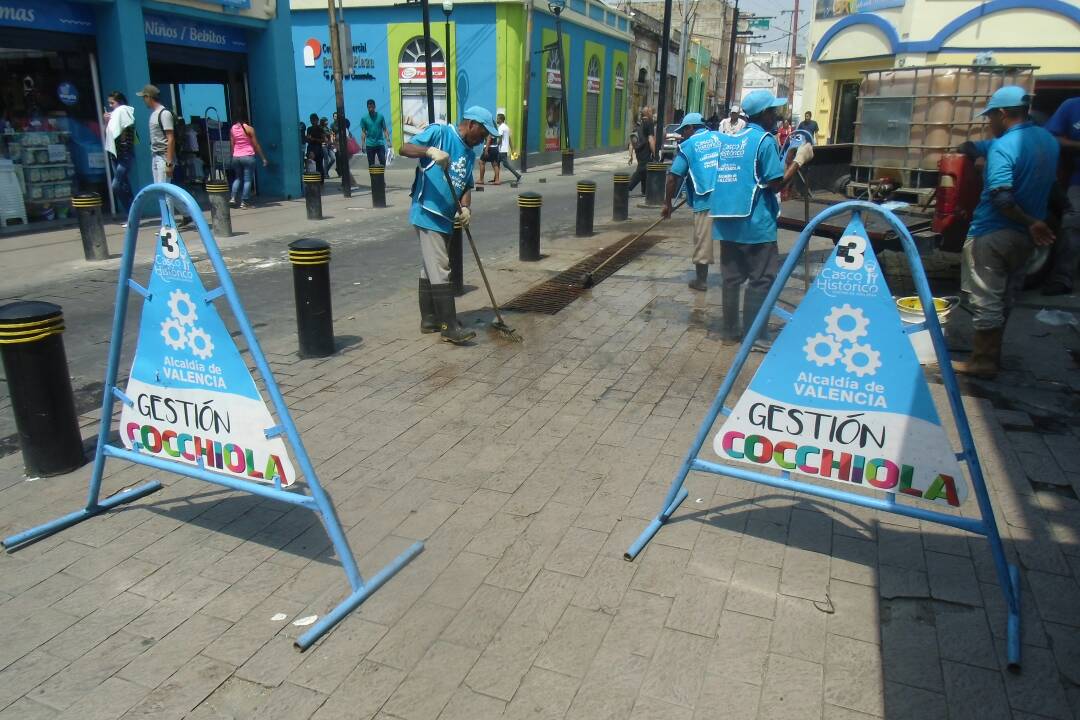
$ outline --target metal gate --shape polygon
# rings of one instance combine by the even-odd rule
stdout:
[[[600,69],[598,57],[594,56],[589,61],[587,68],[585,108],[585,123],[583,145],[585,149],[598,147],[598,136],[600,108]]]

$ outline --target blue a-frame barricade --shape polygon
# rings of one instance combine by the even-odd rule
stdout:
[[[905,225],[890,210],[868,202],[848,201],[829,207],[807,224],[790,252],[739,350],[688,451],[663,501],[660,511],[625,553],[625,559],[632,562],[689,495],[684,484],[689,471],[706,472],[748,481],[959,528],[987,537],[1007,609],[1007,659],[1010,670],[1018,670],[1020,663],[1020,581],[1017,567],[1008,563],[960,393],[928,283],[914,240]],[[698,455],[718,417],[732,415],[725,403],[751,352],[753,343],[773,313],[787,321],[792,315],[775,305],[818,225],[827,220],[847,213],[880,215],[900,238],[924,314],[924,322],[910,325],[904,332],[928,331],[937,357],[962,449],[955,457],[966,465],[977,501],[980,517],[974,518],[951,515],[917,506],[900,504],[894,494],[873,497],[793,479],[787,470],[777,475],[701,460]]]
[[[351,588],[350,594],[296,639],[295,645],[303,651],[356,608],[423,550],[423,543],[417,542],[367,580],[362,576],[329,496],[322,488],[283,398],[250,324],[217,244],[194,198],[181,188],[170,184],[153,184],[143,189],[135,198],[129,215],[119,276],[98,436],[87,502],[82,509],[4,539],[3,546],[10,550],[47,536],[123,504],[137,500],[161,488],[160,482],[152,481],[102,499],[100,492],[106,458],[116,458],[309,509],[321,519]],[[109,444],[114,405],[118,401],[129,406],[134,403],[117,385],[129,293],[132,289],[149,302],[165,303],[168,298],[156,297],[132,278],[138,230],[144,205],[157,197],[164,227],[175,230],[175,223],[165,197],[181,203],[193,219],[220,285],[194,301],[208,305],[224,297],[247,344],[278,419],[278,424],[263,430],[266,438],[284,438],[298,460],[309,494],[285,489],[276,475],[273,484],[251,482],[208,469],[200,455],[196,466],[152,456],[137,445],[131,450]]]

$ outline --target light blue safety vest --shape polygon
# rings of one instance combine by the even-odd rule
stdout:
[[[712,192],[715,180],[721,143],[718,137],[719,133],[715,131],[699,131],[679,145],[679,152],[684,155],[688,163],[689,175],[693,185],[693,192],[707,200],[707,196]]]
[[[762,142],[773,141],[771,136],[762,129],[752,124],[736,135],[716,134],[720,144],[715,178],[710,199],[709,216],[719,218],[745,218],[751,214],[757,195],[763,188],[757,165],[758,151]]]

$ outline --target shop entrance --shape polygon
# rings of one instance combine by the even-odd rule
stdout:
[[[837,89],[834,131],[832,143],[854,143],[855,127],[860,81],[843,81]]]
[[[591,149],[598,146],[600,105],[601,71],[598,58],[591,57],[587,66],[585,109],[585,126],[583,144],[584,149]]]
[[[399,57],[398,70],[402,121],[401,134],[403,142],[408,142],[428,125],[428,112],[426,90],[426,53],[423,37],[415,37],[405,44]],[[431,61],[433,88],[434,112],[436,123],[447,123],[446,68],[446,62],[443,50],[436,42],[431,41]]]

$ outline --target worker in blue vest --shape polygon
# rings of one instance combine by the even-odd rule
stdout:
[[[777,219],[779,214],[778,192],[795,178],[799,169],[813,158],[812,143],[804,143],[799,147],[791,164],[785,169],[773,132],[778,122],[776,109],[787,104],[787,99],[775,97],[769,90],[755,90],[746,95],[741,104],[748,121],[746,128],[735,135],[717,134],[720,144],[717,170],[710,198],[709,214],[713,220],[713,237],[721,242],[722,302],[722,343],[732,344],[741,340],[748,332],[778,273]],[[766,323],[760,336],[754,339],[754,348],[763,351],[772,346]],[[740,326],[739,307],[743,283],[746,287]]]
[[[699,291],[706,291],[709,266],[714,262],[712,221],[708,214],[709,199],[716,173],[720,142],[714,137],[717,133],[708,129],[700,113],[693,112],[685,115],[680,126],[676,130],[682,137],[668,174],[665,199],[661,214],[665,219],[672,214],[672,198],[683,189],[693,214],[692,240],[693,248],[692,259],[696,275],[688,284],[690,288]]]
[[[441,340],[459,345],[466,344],[476,333],[465,328],[457,319],[454,293],[450,284],[448,245],[455,220],[465,227],[469,225],[475,149],[489,136],[499,136],[491,114],[486,108],[474,106],[465,110],[462,121],[456,128],[447,124],[431,124],[399,149],[399,156],[419,159],[411,194],[412,200],[409,221],[415,227],[421,248],[422,258],[419,285],[419,300],[422,333],[441,332]],[[447,174],[453,186],[447,184]]]

